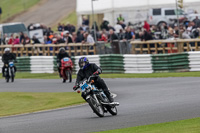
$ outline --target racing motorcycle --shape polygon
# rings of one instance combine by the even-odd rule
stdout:
[[[63,83],[64,83],[68,80],[70,82],[72,82],[72,74],[73,64],[71,59],[67,57],[65,59],[64,57],[61,61],[61,66],[60,71],[61,69],[61,75],[63,79]]]
[[[110,112],[109,113],[112,115],[117,115],[117,110],[116,106],[119,106],[119,103],[117,102],[110,103],[107,97],[101,88],[99,88],[95,87],[94,82],[95,80],[93,79],[98,78],[98,75],[93,75],[89,77],[87,81],[87,79],[85,79],[80,83],[78,88],[77,89],[77,93],[80,93],[82,90],[82,95],[86,96],[86,100],[91,108],[97,116],[102,117],[104,117],[104,113]]]
[[[6,82],[9,82],[10,78],[12,83],[13,81],[14,83],[15,72],[14,65],[14,61],[9,61],[9,63],[5,65],[5,78]]]

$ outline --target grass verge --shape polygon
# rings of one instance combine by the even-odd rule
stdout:
[[[6,116],[19,114],[28,113],[45,110],[52,109],[53,109],[75,105],[79,104],[84,103],[84,101],[79,94],[73,92],[57,93],[33,93],[13,92],[1,92],[0,95],[0,116]]]
[[[144,74],[101,74],[100,76],[103,78],[157,78],[174,77],[200,77],[200,72],[184,72],[180,73],[160,73]],[[44,73],[46,74],[39,74],[23,73],[17,73],[16,75],[16,79],[59,79],[59,77],[57,73],[50,74]],[[2,79],[2,74],[0,74],[0,79]],[[76,75],[71,76],[74,78],[76,78]]]
[[[200,118],[196,118],[192,119],[178,121],[170,122],[158,124],[149,125],[143,126],[133,127],[121,129],[107,131],[99,132],[97,133],[200,133]]]
[[[1,17],[0,22],[2,22],[8,19],[9,18],[13,17],[15,15],[27,10],[28,9],[40,1],[41,0],[0,0],[0,6],[2,9],[2,13]]]

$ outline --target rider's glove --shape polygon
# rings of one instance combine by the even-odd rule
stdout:
[[[75,91],[79,88],[76,86],[74,86],[73,89]]]
[[[98,75],[100,73],[97,71],[92,74],[94,75]]]

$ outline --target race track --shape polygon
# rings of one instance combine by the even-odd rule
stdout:
[[[72,107],[58,110],[36,113],[12,117],[0,118],[0,133],[79,133],[90,132],[122,128],[143,125],[157,123],[200,117],[200,82],[200,78],[168,78],[136,79],[105,79],[112,92],[118,95],[115,100],[120,102],[120,106],[118,108],[118,115],[114,117],[108,114],[103,118],[98,118],[91,110],[88,105],[84,105],[76,107]],[[72,91],[72,86],[75,84],[62,84],[60,80],[18,80],[14,83],[7,84],[4,80],[0,80],[0,92],[12,91],[13,92],[65,92]]]

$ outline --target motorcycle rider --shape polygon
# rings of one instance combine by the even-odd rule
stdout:
[[[16,56],[12,53],[10,52],[10,48],[5,48],[4,53],[2,57],[2,61],[4,64],[3,68],[2,66],[2,72],[4,78],[5,76],[5,70],[6,66],[8,66],[10,60],[16,60]],[[14,65],[14,69],[16,73],[16,68]]]
[[[102,69],[95,64],[91,63],[89,63],[89,60],[85,57],[81,57],[79,60],[79,65],[80,69],[77,75],[77,77],[75,85],[73,88],[74,92],[79,86],[79,82],[85,79],[86,77],[87,79],[92,75],[98,75],[102,73]],[[107,86],[104,81],[104,80],[99,77],[97,77],[96,82],[95,80],[94,85],[98,88],[104,89],[103,90],[104,92],[107,97],[111,103],[114,101],[113,97],[111,95],[110,91],[109,91]],[[82,97],[85,99],[86,99],[84,95],[82,93]]]
[[[61,60],[66,57],[70,58],[70,57],[66,51],[65,52],[65,47],[64,49],[63,47],[59,49],[59,52],[57,56],[57,61],[58,71],[61,78],[61,68],[60,70],[61,64]]]

